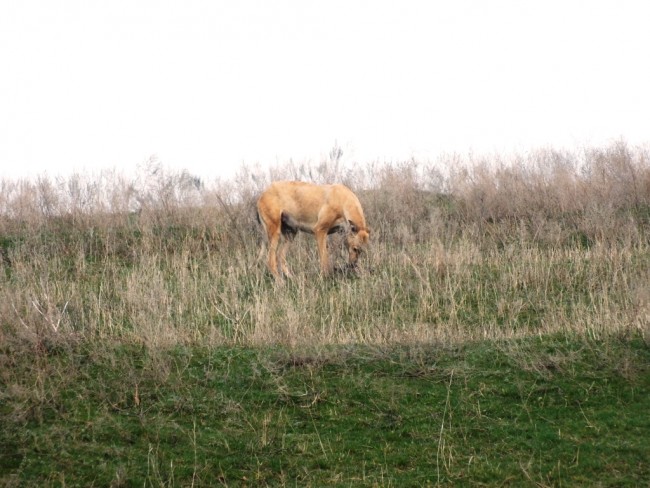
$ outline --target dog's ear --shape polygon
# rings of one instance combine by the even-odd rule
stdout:
[[[359,230],[359,229],[352,221],[348,220],[348,221],[350,225],[351,232],[356,234]]]

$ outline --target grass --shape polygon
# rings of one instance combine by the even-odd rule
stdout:
[[[165,351],[106,344],[102,349],[81,345],[20,365],[21,377],[11,378],[12,403],[5,403],[0,468],[5,485],[74,486],[206,486],[284,486],[397,486],[503,484],[638,486],[648,481],[650,382],[650,349],[640,340],[606,342],[549,337],[539,339],[470,343],[455,347],[417,346],[384,348],[353,346],[299,352],[282,349],[176,347]]]
[[[643,148],[629,148],[621,142],[575,155],[546,150],[510,161],[452,159],[433,167],[415,162],[344,170],[339,164],[274,168],[267,179],[256,170],[210,186],[185,173],[169,173],[159,166],[134,181],[110,173],[90,182],[77,175],[68,181],[0,182],[0,484],[8,486],[292,486],[561,485],[634,486],[647,484],[650,387],[650,220],[650,159]],[[358,192],[372,230],[372,245],[359,273],[320,277],[312,236],[299,235],[288,256],[295,278],[278,284],[267,274],[252,202],[270,178],[300,178],[343,181]],[[335,260],[342,261],[335,235],[329,243]]]

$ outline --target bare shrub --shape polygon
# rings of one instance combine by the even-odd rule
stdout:
[[[75,175],[66,180],[0,181],[0,341],[26,345],[32,351],[85,338],[124,340],[160,348],[179,343],[311,346],[357,342],[375,343],[468,340],[563,332],[597,336],[631,330],[646,332],[647,301],[639,283],[647,283],[650,210],[650,165],[646,150],[617,143],[576,153],[546,149],[519,155],[446,156],[432,163],[407,162],[347,167],[339,150],[317,163],[279,165],[275,168],[242,167],[233,180],[204,182],[185,172],[168,171],[152,159],[134,179],[109,171],[93,176]],[[261,190],[275,177],[304,179],[320,182],[343,181],[358,194],[372,230],[371,246],[358,274],[325,279],[315,271],[316,253],[308,238],[298,236],[289,255],[291,269],[300,270],[293,280],[279,286],[267,275],[260,254],[263,238],[255,214],[255,201]],[[333,259],[341,259],[337,236],[331,238]]]
[[[398,164],[388,164],[378,167],[374,165],[367,171],[370,175],[367,188],[359,193],[371,226],[383,240],[397,246],[404,246],[427,241],[433,237],[433,231],[440,230],[440,201],[444,199],[439,188],[425,184],[428,180],[422,174],[428,171],[433,171],[413,161]]]

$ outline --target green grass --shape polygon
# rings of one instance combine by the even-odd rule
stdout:
[[[650,347],[639,339],[609,339],[605,342],[555,336],[517,341],[490,341],[454,346],[419,345],[382,347],[340,346],[313,350],[177,347],[167,351],[115,344],[101,347],[79,343],[28,355],[2,350],[2,381],[0,482],[8,486],[285,486],[407,486],[438,485],[640,486],[650,481]]]
[[[314,238],[299,234],[287,257],[295,277],[277,284],[266,270],[261,234],[253,204],[268,178],[245,171],[234,181],[203,188],[190,178],[157,170],[145,177],[143,186],[118,176],[88,182],[86,193],[75,191],[81,181],[0,182],[0,439],[0,486],[546,486],[644,486],[650,481],[650,239],[647,210],[650,206],[650,165],[647,150],[618,145],[573,156],[545,150],[515,162],[450,160],[446,173],[413,161],[401,165],[371,166],[326,176],[357,189],[372,231],[371,245],[358,273],[321,277]],[[342,264],[340,235],[330,239],[333,262]],[[286,167],[271,178],[307,177]],[[313,173],[325,175],[326,164]]]

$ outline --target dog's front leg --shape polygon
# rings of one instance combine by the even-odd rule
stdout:
[[[315,231],[315,236],[317,243],[320,261],[321,273],[325,275],[329,274],[329,259],[327,247],[327,230],[320,229]]]

